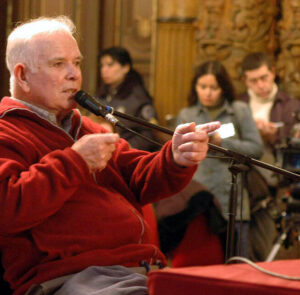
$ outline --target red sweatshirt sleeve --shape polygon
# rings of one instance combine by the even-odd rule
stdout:
[[[2,146],[2,154],[10,155],[10,159],[0,157],[0,234],[16,233],[30,228],[38,224],[56,212],[63,206],[64,202],[70,198],[82,180],[88,177],[92,177],[89,172],[87,166],[81,157],[74,151],[70,148],[51,152],[45,156],[37,163],[30,166],[29,169],[23,166],[21,161],[16,161],[21,157],[18,153],[13,158],[13,151],[4,151]]]
[[[183,189],[190,181],[197,167],[197,165],[190,167],[180,167],[174,162],[172,152],[172,142],[168,141],[162,148],[160,152],[150,153],[143,151],[120,149],[120,152],[115,155],[118,163],[121,167],[121,171],[131,190],[139,200],[142,205],[150,202],[154,202],[160,199],[173,195]],[[121,147],[123,144],[121,140]]]

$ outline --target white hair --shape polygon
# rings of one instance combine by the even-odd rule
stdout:
[[[14,68],[17,63],[23,63],[29,68],[34,71],[36,67],[36,63],[35,59],[36,55],[31,41],[34,36],[42,34],[50,34],[54,32],[60,31],[64,31],[68,33],[72,36],[75,34],[76,30],[75,25],[69,17],[65,16],[60,16],[56,17],[40,17],[36,19],[33,19],[16,27],[10,34],[7,39],[6,58],[6,64],[8,69],[10,73],[10,91],[12,94],[15,77],[14,79]]]

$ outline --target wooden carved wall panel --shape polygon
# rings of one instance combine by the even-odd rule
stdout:
[[[278,57],[277,66],[277,71],[280,78],[282,88],[286,91],[291,95],[295,97],[300,99],[300,0],[282,0],[282,18],[279,24],[280,48],[280,53]]]
[[[8,1],[6,0],[2,0],[4,1],[0,1],[0,28],[5,28],[0,30],[0,75],[1,79],[0,88],[0,101],[3,96],[5,96],[9,95],[9,85],[8,87],[9,81],[9,74],[7,68],[6,70],[5,55],[7,34],[7,32],[6,27],[7,29],[9,17],[8,17],[7,13],[8,7]]]
[[[177,21],[181,19],[194,19],[196,15],[197,8],[199,0],[156,0],[158,5],[158,13],[157,17],[160,19],[170,20],[171,19],[177,20]]]
[[[198,0],[155,0],[155,7],[154,11],[157,17],[154,21],[156,22],[156,27],[154,39],[152,50],[154,50],[152,58],[152,62],[154,70],[153,89],[155,106],[157,110],[160,124],[167,125],[167,118],[174,118],[180,109],[186,106],[188,92],[193,73],[193,67],[195,60],[196,49],[195,34],[196,29],[194,22],[197,12]]]
[[[154,93],[155,103],[158,112],[159,122],[164,125],[166,124],[166,116],[172,117],[177,115],[178,112],[181,108],[186,106],[186,101],[192,76],[192,68],[195,58],[195,29],[192,23],[158,23],[157,42],[157,52],[155,64],[156,73],[155,78],[155,89]]]
[[[134,66],[142,75],[148,88],[149,83],[150,68],[151,48],[152,24],[152,1],[146,0],[123,0],[119,3],[121,4],[120,15],[120,26],[119,39],[116,44],[126,48],[130,53],[133,59]]]
[[[12,12],[12,24],[41,16],[48,16],[67,15],[73,20],[77,28],[79,45],[80,48],[84,57],[82,69],[83,77],[83,88],[87,91],[93,93],[95,92],[97,80],[97,58],[98,46],[99,14],[100,0],[31,0],[9,0]],[[7,30],[10,31],[13,26]]]
[[[197,25],[198,29],[197,38],[197,63],[201,63],[209,59],[218,59],[226,66],[233,78],[239,92],[243,90],[243,84],[240,80],[239,70],[241,61],[246,54],[253,51],[263,51],[273,55],[277,45],[275,41],[275,17],[277,13],[277,6],[275,0],[213,0],[201,0],[199,3],[199,9]]]
[[[112,46],[121,46],[126,48],[130,52],[135,69],[142,74],[147,87],[149,86],[150,74],[151,46],[152,36],[153,14],[152,5],[154,0],[102,0],[101,3],[102,7],[100,25],[100,33],[99,37],[100,41],[99,51]]]
[[[18,10],[18,17],[19,21],[28,20],[26,19],[35,18],[41,16],[54,16],[64,14],[70,16],[74,20],[76,15],[76,11],[78,11],[78,6],[82,0],[71,0],[73,1],[67,0],[24,0],[20,1],[15,1],[15,9]]]

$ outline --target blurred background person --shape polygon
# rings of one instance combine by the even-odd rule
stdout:
[[[277,161],[276,156],[276,147],[284,143],[290,135],[291,130],[296,123],[296,119],[292,112],[300,109],[300,101],[292,98],[286,93],[280,90],[275,81],[276,73],[273,65],[267,54],[260,52],[256,52],[246,55],[241,64],[242,76],[248,91],[239,97],[249,104],[257,127],[261,135],[265,145],[264,155],[261,160],[274,165]],[[271,171],[264,169],[260,169],[266,180],[273,195],[276,195],[278,182],[276,175]]]
[[[221,122],[221,128],[214,134],[209,138],[211,143],[254,158],[260,158],[263,152],[263,144],[249,108],[245,102],[235,100],[236,96],[234,88],[231,79],[224,66],[219,61],[208,61],[197,67],[192,82],[190,93],[188,99],[189,106],[181,110],[177,118],[177,124],[185,123],[191,120],[198,124],[202,124],[216,120]],[[228,219],[231,176],[230,170],[228,170],[230,159],[212,158],[206,158],[198,167],[193,179],[204,184],[207,188],[217,199],[221,206],[224,218]],[[242,230],[241,241],[241,256],[248,257],[249,236],[248,238],[250,214],[250,209],[249,200],[245,190],[242,207],[240,200],[238,201],[237,218],[236,227],[239,234]],[[239,185],[239,191],[241,191],[241,185]]]
[[[131,56],[125,48],[121,47],[111,47],[101,51],[99,56],[100,84],[99,89],[96,95],[103,104],[111,106],[117,111],[140,118],[154,124],[157,124],[157,118],[155,109],[153,105],[153,101],[145,87],[142,76],[133,68]],[[117,130],[121,137],[127,140],[133,148],[151,151],[157,150],[160,147],[144,139],[129,131],[117,127]],[[119,119],[124,125],[138,133],[148,137],[154,140],[156,139],[153,131],[139,124],[126,120]]]

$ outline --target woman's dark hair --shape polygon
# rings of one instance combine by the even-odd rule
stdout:
[[[222,97],[230,103],[236,98],[235,90],[231,79],[226,69],[219,61],[214,60],[212,61],[208,61],[202,64],[196,68],[194,76],[192,80],[191,85],[190,93],[188,97],[188,105],[190,106],[194,105],[198,102],[198,98],[197,94],[196,89],[197,80],[201,77],[205,75],[210,74],[214,75],[216,79],[218,84],[222,90]]]
[[[131,57],[129,53],[125,48],[121,47],[109,47],[111,48],[104,49],[104,50],[100,52],[98,59],[100,63],[100,61],[103,56],[109,56],[114,60],[121,64],[122,66],[129,65],[131,68],[132,66],[132,61]]]
[[[120,98],[124,98],[128,96],[132,89],[134,85],[139,84],[144,87],[144,82],[142,76],[134,69],[132,65],[132,61],[131,57],[129,53],[125,48],[121,47],[111,47],[101,51],[98,57],[99,64],[100,64],[101,58],[105,56],[110,56],[113,60],[117,62],[123,66],[128,65],[130,69],[126,75],[124,81],[118,86],[117,90],[117,94]],[[105,84],[100,78],[100,86],[98,96],[102,97],[108,94],[109,89],[109,85]]]

